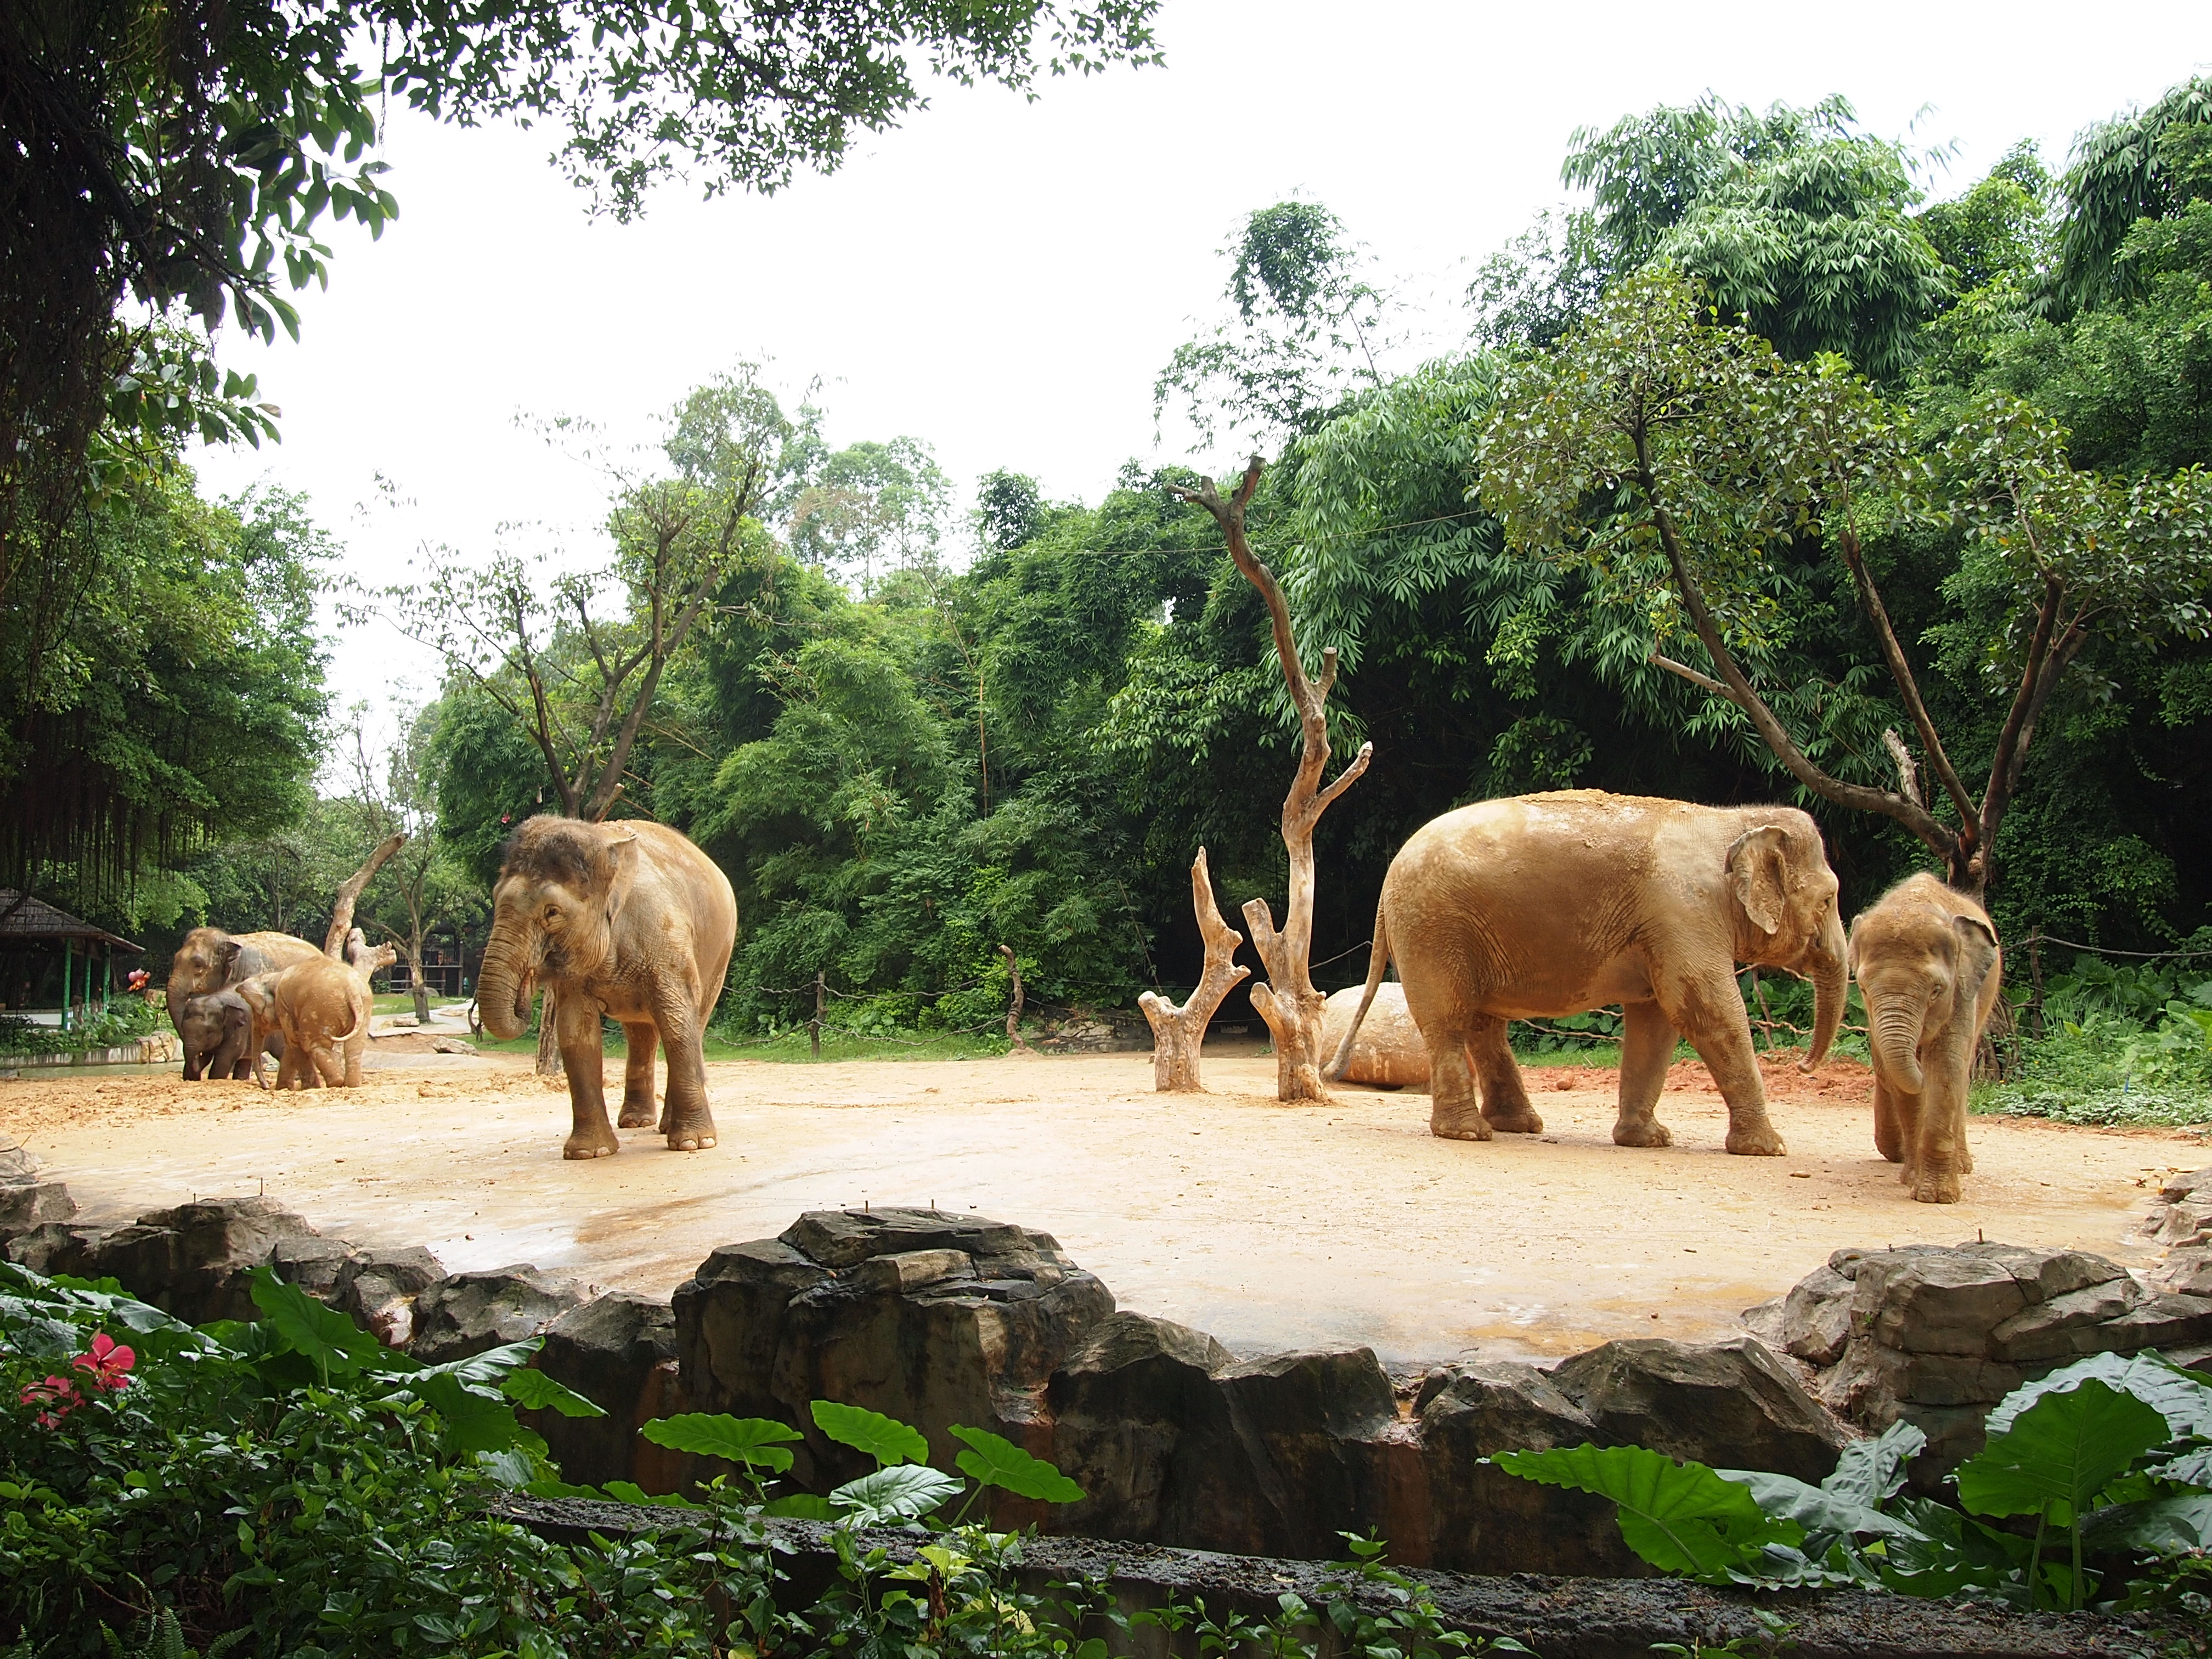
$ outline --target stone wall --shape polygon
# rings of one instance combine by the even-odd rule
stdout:
[[[1907,1418],[1930,1435],[1913,1474],[1924,1489],[1979,1446],[1986,1409],[2012,1388],[2081,1354],[2212,1343],[2212,1299],[2145,1281],[2095,1255],[1988,1244],[1846,1252],[1747,1320],[1757,1334],[1701,1346],[1646,1338],[1611,1342],[1545,1369],[1513,1363],[1448,1365],[1395,1383],[1366,1347],[1296,1352],[1240,1361],[1205,1333],[1124,1309],[1048,1234],[994,1220],[915,1209],[808,1212],[777,1237],[719,1247],[666,1302],[566,1282],[527,1266],[448,1275],[427,1249],[367,1249],[324,1236],[273,1200],[197,1200],[106,1229],[81,1224],[65,1188],[22,1159],[0,1168],[0,1239],[9,1257],[41,1272],[118,1279],[135,1293],[191,1322],[254,1316],[247,1276],[263,1262],[417,1357],[441,1362],[535,1334],[545,1338],[536,1364],[606,1409],[605,1419],[532,1416],[570,1480],[672,1492],[711,1472],[642,1439],[642,1424],[686,1409],[773,1417],[801,1429],[793,1479],[817,1492],[866,1471],[859,1455],[819,1434],[806,1408],[817,1398],[863,1406],[917,1425],[942,1466],[958,1454],[953,1425],[985,1426],[1059,1465],[1085,1490],[1080,1503],[1052,1510],[995,1492],[995,1519],[1091,1536],[1257,1556],[1321,1559],[1340,1553],[1340,1532],[1379,1532],[1401,1563],[1480,1573],[1641,1574],[1601,1499],[1507,1477],[1485,1460],[1504,1449],[1632,1443],[1712,1464],[1822,1478],[1850,1434]],[[2193,1215],[2189,1187],[2151,1224],[2172,1231]],[[2179,1255],[2172,1275],[2199,1271]]]

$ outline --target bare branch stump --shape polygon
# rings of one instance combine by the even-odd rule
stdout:
[[[333,916],[324,945],[325,954],[337,960],[345,961],[344,949],[359,896],[375,874],[408,838],[404,833],[396,832],[386,838],[362,865],[337,890]]]
[[[1316,879],[1314,836],[1321,815],[1368,769],[1373,745],[1367,743],[1326,788],[1320,780],[1331,754],[1324,708],[1338,671],[1335,648],[1324,649],[1319,679],[1309,678],[1297,649],[1285,599],[1273,573],[1254,555],[1246,536],[1244,514],[1257,488],[1263,463],[1255,455],[1233,495],[1224,501],[1209,477],[1195,490],[1175,488],[1175,494],[1206,509],[1220,528],[1237,567],[1267,603],[1277,652],[1302,732],[1302,757],[1281,815],[1281,834],[1289,855],[1289,890],[1284,925],[1279,933],[1264,900],[1248,902],[1243,913],[1268,974],[1268,983],[1252,992],[1253,1003],[1273,1034],[1279,1074],[1279,1099],[1286,1102],[1322,1101],[1328,1097],[1321,1071],[1324,996],[1313,987],[1310,971]]]
[[[1007,965],[1012,981],[1010,1004],[1005,1024],[1011,1053],[1030,1054],[1036,1053],[1020,1035],[1019,1024],[1024,1005],[1024,992],[1016,954],[1011,947],[1002,943],[996,947]]]
[[[1206,850],[1200,847],[1191,870],[1194,908],[1205,945],[1205,963],[1200,984],[1180,1007],[1157,992],[1146,991],[1137,1000],[1153,1030],[1156,1092],[1201,1092],[1200,1054],[1206,1030],[1221,1000],[1251,972],[1232,959],[1243,938],[1222,919],[1211,884]]]

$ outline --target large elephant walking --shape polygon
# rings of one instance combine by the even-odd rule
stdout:
[[[734,893],[723,872],[687,838],[661,824],[635,819],[599,823],[544,815],[526,820],[509,840],[494,894],[494,922],[478,979],[477,1002],[484,1026],[501,1040],[521,1035],[541,981],[554,994],[556,1034],[571,1098],[574,1125],[563,1149],[568,1158],[601,1158],[620,1150],[605,1114],[601,1013],[623,1024],[629,1049],[620,1127],[653,1125],[653,1050],[658,1041],[667,1067],[665,1107],[657,1121],[672,1151],[713,1147],[717,1135],[707,1098],[702,1048],[705,1024],[721,992],[738,927]]]
[[[1618,1003],[1625,1013],[1616,1143],[1662,1147],[1672,1139],[1655,1112],[1679,1033],[1704,1057],[1729,1109],[1729,1152],[1780,1155],[1786,1148],[1770,1121],[1735,975],[1739,963],[1778,968],[1813,981],[1817,1006],[1808,1068],[1823,1058],[1841,1019],[1846,985],[1846,942],[1820,832],[1807,813],[1779,806],[1712,808],[1673,800],[1570,791],[1486,801],[1447,813],[1419,829],[1394,859],[1383,884],[1365,997],[1370,1000],[1393,960],[1431,1060],[1432,1132],[1451,1139],[1490,1139],[1494,1131],[1540,1132],[1506,1037],[1511,1019],[1556,1018]],[[1329,1069],[1336,1076],[1348,1059],[1359,1024],[1356,1018]]]

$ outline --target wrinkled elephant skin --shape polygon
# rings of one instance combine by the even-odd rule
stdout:
[[[672,1151],[697,1151],[716,1145],[716,1131],[708,1102],[703,1060],[704,1027],[722,991],[738,926],[734,894],[721,871],[687,838],[662,825],[638,819],[602,823],[547,816],[526,819],[509,841],[494,895],[494,921],[478,978],[477,1003],[484,1027],[501,1040],[519,1036],[528,1024],[532,998],[541,981],[553,994],[555,1030],[572,1103],[573,1127],[563,1150],[570,1159],[608,1156],[620,1148],[605,1109],[601,1014],[623,1024],[629,1049],[620,1127],[653,1125],[653,1049],[658,1042],[666,1061],[665,1097],[657,1124]]]
[[[184,1052],[185,1080],[243,1079],[252,1075],[254,1055],[252,1045],[253,1022],[247,1003],[234,991],[224,990],[185,998],[179,1007],[177,1023]]]
[[[174,954],[165,992],[167,1011],[173,1026],[183,1037],[182,1006],[187,999],[236,986],[241,981],[322,956],[318,948],[302,939],[271,931],[234,935],[213,927],[200,927],[188,933]],[[273,1026],[264,1026],[268,1051],[282,1058],[284,1041]]]
[[[318,954],[284,969],[275,979],[275,1013],[285,1040],[285,1051],[278,1070],[277,1088],[357,1087],[362,1084],[362,1059],[367,1043],[373,1004],[368,979],[349,964]]]
[[[1854,921],[1849,960],[1866,1006],[1873,1067],[1875,1143],[1884,1158],[1902,1164],[1901,1179],[1920,1202],[1952,1203],[1961,1198],[1960,1176],[1973,1170],[1966,1136],[1966,1106],[1975,1054],[2002,988],[2002,952],[1994,927],[1978,902],[1925,872],[1906,878]]]
[[[1729,1152],[1778,1156],[1785,1146],[1771,1122],[1735,975],[1739,963],[1780,969],[1812,980],[1817,991],[1810,1067],[1823,1057],[1841,1017],[1847,974],[1835,878],[1812,818],[1785,806],[1711,808],[1674,800],[1570,791],[1486,801],[1447,813],[1418,830],[1394,859],[1384,881],[1365,995],[1371,1000],[1393,961],[1430,1057],[1433,1133],[1466,1140],[1542,1129],[1507,1042],[1510,1021],[1562,1017],[1620,1004],[1625,1017],[1616,1144],[1664,1147],[1672,1138],[1655,1114],[1678,1034],[1704,1058],[1729,1110]],[[1356,1023],[1332,1062],[1332,1074],[1349,1058]]]

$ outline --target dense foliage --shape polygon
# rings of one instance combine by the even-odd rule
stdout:
[[[1042,1595],[1018,1583],[1024,1539],[967,1519],[987,1491],[1063,1504],[1082,1494],[1060,1472],[987,1431],[959,1427],[954,1470],[930,1467],[927,1441],[908,1424],[833,1401],[813,1401],[811,1419],[824,1435],[872,1457],[876,1469],[825,1494],[768,1495],[799,1433],[781,1421],[693,1413],[654,1420],[647,1437],[723,1468],[689,1498],[615,1484],[606,1493],[563,1484],[515,1407],[597,1415],[597,1407],[527,1368],[537,1339],[434,1367],[398,1353],[263,1268],[252,1288],[262,1320],[191,1328],[120,1291],[0,1266],[0,1650],[16,1659],[135,1651],[282,1656],[569,1656],[647,1652],[710,1659],[755,1653],[901,1655],[903,1659],[1105,1659],[1185,1631],[1204,1653],[1308,1650],[1325,1627],[1351,1659],[1431,1659],[1524,1648],[1452,1632],[1418,1585],[1382,1565],[1381,1544],[1357,1540],[1316,1606],[1292,1595],[1264,1622],[1177,1603],[1127,1614],[1105,1581],[1059,1584]],[[499,1513],[499,1499],[518,1489],[544,1496],[609,1496],[659,1505],[657,1532],[566,1546],[548,1541]],[[809,1604],[792,1592],[763,1522],[775,1514],[829,1522],[837,1573]],[[883,1527],[916,1524],[896,1559]]]

